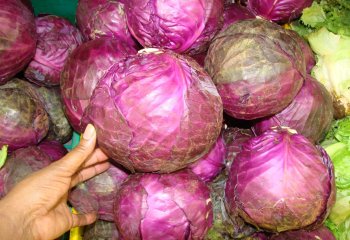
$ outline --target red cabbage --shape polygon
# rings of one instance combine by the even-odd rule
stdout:
[[[54,161],[58,160],[64,157],[68,152],[66,148],[65,148],[63,144],[57,141],[52,140],[44,140],[37,146],[41,151],[45,153]]]
[[[255,15],[254,15],[245,7],[237,3],[232,3],[226,6],[225,5],[223,17],[224,17],[224,24],[221,31],[225,30],[225,29],[233,23],[238,21],[240,20],[251,19],[255,18]]]

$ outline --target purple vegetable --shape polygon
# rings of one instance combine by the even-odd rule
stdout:
[[[190,171],[179,171],[179,172],[168,174],[139,174],[131,175],[128,180],[123,183],[117,195],[114,207],[116,224],[122,239],[131,239],[135,240],[146,239],[203,239],[207,231],[212,224],[212,207],[209,190],[205,183],[201,181]]]
[[[37,37],[35,27],[34,15],[20,0],[0,0],[0,23],[1,21],[0,34],[0,85],[5,83],[24,68],[31,60],[35,53]]]
[[[0,196],[6,195],[15,185],[26,177],[26,176],[47,166],[53,161],[45,152],[41,151],[37,146],[31,146],[26,148],[22,148],[15,151],[8,157],[4,166],[0,171],[0,175],[4,184],[3,188],[3,192],[1,195],[1,182],[0,185]]]
[[[166,1],[146,0],[130,0],[125,2],[125,11],[129,28],[134,37],[145,47],[153,47],[170,49],[178,53],[189,52],[193,54],[205,51],[210,41],[221,26],[220,25],[223,9],[223,0],[170,0]]]
[[[38,143],[45,137],[48,132],[49,126],[49,121],[48,116],[42,104],[22,90],[8,88],[10,89],[0,89],[0,130],[0,148],[4,145],[9,145],[9,150],[11,151],[19,148],[26,147],[30,145],[34,145]]]
[[[224,17],[224,24],[221,31],[223,31],[233,23],[234,23],[240,20],[251,19],[255,18],[255,16],[245,7],[237,3],[232,3],[226,6],[225,5],[223,17]]]
[[[117,240],[119,239],[119,235],[118,231],[114,222],[103,221],[101,220],[97,220],[96,222],[90,225],[86,226],[85,227],[84,229],[83,240]]]
[[[63,110],[63,104],[61,100],[60,90],[54,87],[53,88],[39,87],[35,84],[31,83],[27,81],[15,78],[8,82],[4,85],[0,86],[1,89],[6,89],[11,88],[18,89],[24,92],[36,101],[42,104],[47,113],[49,117],[49,130],[45,138],[47,140],[56,140],[65,143],[71,139],[72,133],[72,129],[68,122]]]
[[[213,83],[208,75],[195,61],[188,57],[179,55],[172,52],[153,49],[147,49],[114,65],[105,76],[99,82],[93,94],[89,107],[86,112],[87,118],[96,127],[99,146],[107,154],[117,162],[131,171],[154,172],[170,172],[184,168],[204,155],[210,150],[220,134],[222,123],[222,102]]]
[[[244,129],[233,127],[235,128],[228,128],[224,130],[223,134],[226,146],[226,152],[225,161],[226,169],[228,172],[236,156],[242,149],[243,144],[254,136],[253,132],[249,129]]]
[[[272,240],[291,240],[301,239],[309,240],[307,239],[314,240],[336,240],[336,239],[332,232],[327,228],[323,226],[313,231],[300,230],[287,232],[281,233],[277,235],[270,238]]]
[[[108,69],[115,63],[129,55],[138,53],[134,48],[121,41],[105,37],[100,38],[84,43],[75,50],[70,56],[65,64],[61,79],[61,87],[62,97],[65,107],[65,112],[69,120],[69,121],[76,131],[83,132],[86,126],[86,123],[82,123],[81,119],[87,106],[89,105],[91,95],[101,77],[104,76]]]
[[[51,140],[53,141],[48,140],[44,140],[37,146],[41,151],[45,153],[54,161],[58,160],[65,156],[68,152],[66,148],[65,148],[63,144],[57,141]]]
[[[225,112],[234,118],[247,120],[259,118],[275,114],[288,106],[301,88],[306,72],[304,57],[302,52],[296,41],[288,35],[285,29],[274,23],[259,19],[249,19],[234,23],[230,27],[218,34],[210,46],[205,62],[205,67],[216,85],[223,102]]]
[[[189,169],[199,177],[202,181],[207,182],[214,180],[224,167],[224,163],[226,152],[226,148],[224,140],[222,135],[220,135],[216,142],[210,151],[204,156],[189,166]]]
[[[247,0],[247,6],[253,14],[265,18],[265,19],[279,23],[287,23],[297,18],[301,15],[303,9],[312,5],[313,0]]]
[[[259,232],[255,233],[252,235],[248,237],[243,239],[244,240],[269,240],[268,236],[264,233],[260,233]]]
[[[286,31],[298,44],[302,51],[304,55],[306,66],[306,72],[309,73],[310,73],[312,69],[315,65],[316,63],[315,56],[310,46],[307,41],[303,38],[296,32],[292,30],[286,30]]]
[[[52,86],[59,85],[60,79],[60,75],[63,69],[64,64],[70,53],[78,46],[82,43],[82,36],[78,29],[73,26],[68,20],[54,15],[47,15],[36,18],[36,29],[38,36],[38,42],[35,55],[25,72],[25,77],[29,80],[39,85]]]
[[[316,147],[308,140],[300,134],[293,134],[285,129],[268,130],[260,136],[250,139],[243,145],[243,149],[237,156],[232,164],[225,191],[226,205],[230,213],[238,212],[244,220],[258,227],[271,231],[279,232],[298,229],[306,227],[315,228],[321,225],[327,216],[335,200],[335,186],[333,165],[326,152],[320,147]]]
[[[98,38],[105,36],[119,39],[126,42],[129,46],[136,46],[127,26],[126,17],[124,11],[124,4],[118,1],[114,0],[80,0],[78,4],[76,17],[78,26],[85,38],[90,40]]]
[[[308,75],[303,86],[298,94],[294,99],[290,105],[281,112],[271,117],[263,119],[254,126],[254,132],[259,135],[270,128],[276,126],[285,126],[296,130],[300,134],[304,135],[306,137],[312,142],[317,143],[323,139],[330,128],[333,118],[333,107],[332,98],[330,94],[322,84]]]
[[[124,171],[115,166],[111,165],[111,166],[107,171],[100,174],[90,179],[85,182],[80,184],[70,192],[69,197],[69,201],[76,210],[80,213],[84,213],[97,212],[100,220],[113,221],[114,217],[113,208],[113,204],[117,193],[122,183],[128,176]]]

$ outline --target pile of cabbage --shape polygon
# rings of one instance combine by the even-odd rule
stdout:
[[[72,145],[74,139],[91,123],[96,127],[98,145],[110,158],[111,167],[105,172],[78,185],[69,194],[67,203],[79,213],[98,212],[98,221],[84,229],[83,239],[247,239],[300,239],[349,240],[350,210],[348,184],[350,168],[349,156],[350,124],[347,100],[350,81],[347,67],[349,35],[346,18],[350,12],[350,5],[345,0],[297,0],[293,1],[273,0],[262,1],[186,0],[157,1],[153,0],[79,0],[76,13],[76,22],[70,22],[62,17],[44,13],[34,16],[29,1],[11,0],[0,0],[0,63],[0,197],[4,196],[24,177],[46,166],[62,157]]]

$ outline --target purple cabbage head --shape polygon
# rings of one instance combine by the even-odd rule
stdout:
[[[107,221],[113,221],[114,218],[113,205],[116,195],[122,183],[128,176],[128,174],[119,168],[113,165],[112,164],[108,170],[80,184],[76,187],[70,192],[68,200],[76,210],[80,213],[87,213],[94,212],[98,213],[99,219]]]
[[[36,19],[36,29],[38,36],[38,42],[36,52],[34,57],[25,71],[25,77],[29,80],[39,85],[50,86],[55,86],[60,84],[60,76],[65,62],[71,52],[82,43],[83,38],[79,30],[66,19],[52,15],[47,15],[45,16],[41,16]]]
[[[136,46],[136,43],[132,37],[129,31],[124,10],[124,4],[119,1],[113,0],[80,0],[78,3],[76,18],[78,27],[81,31],[85,39],[90,40],[102,37],[107,37],[116,38],[126,42],[129,46]]]
[[[41,169],[47,166],[54,161],[53,159],[43,151],[35,146],[31,146],[26,148],[22,148],[15,151],[7,158],[5,165],[1,168],[0,172],[0,176],[1,180],[4,185],[1,188],[1,181],[0,184],[0,197],[6,195],[13,187],[27,176],[32,173]]]
[[[116,226],[114,222],[105,221],[101,220],[97,220],[96,222],[90,225],[84,227],[83,240],[119,240],[119,233]]]
[[[154,172],[170,172],[187,167],[190,163],[194,162],[207,153],[212,147],[220,133],[222,124],[222,102],[213,82],[205,71],[191,58],[179,55],[173,52],[154,49],[147,49],[114,65],[100,81],[95,89],[85,116],[96,127],[98,143],[102,150],[117,162],[131,171]]]
[[[4,84],[23,69],[31,60],[35,53],[37,38],[35,27],[35,22],[33,13],[19,0],[0,0],[0,20],[1,24],[0,29],[1,34],[0,35],[0,85]]]
[[[0,148],[4,145],[8,145],[10,151],[20,148],[35,145],[41,141],[47,134],[49,129],[49,118],[41,102],[26,93],[26,92],[19,89],[11,88],[0,89],[0,130]]]
[[[236,22],[226,29],[217,35],[210,46],[205,62],[205,67],[216,85],[223,102],[224,109],[227,114],[235,118],[249,120],[263,117],[275,114],[289,105],[301,88],[306,72],[305,63],[303,53],[295,40],[280,26],[274,23],[259,19],[249,19]]]
[[[134,48],[121,41],[115,39],[104,37],[89,41],[76,48],[68,59],[64,67],[61,78],[61,93],[65,108],[66,115],[74,129],[79,132],[83,132],[87,124],[81,122],[82,117],[87,106],[89,105],[90,99],[98,81],[104,76],[109,68],[115,63],[124,58],[138,52]]]
[[[255,18],[255,15],[254,15],[245,7],[237,3],[232,3],[226,6],[225,6],[223,15],[224,21],[224,23],[221,31],[225,30],[225,29],[233,23],[237,22],[238,21],[247,19],[251,19]]]
[[[303,9],[312,5],[313,0],[247,0],[247,6],[254,15],[265,18],[265,19],[279,23],[287,23],[297,18],[301,15]]]
[[[301,239],[309,240],[307,239],[314,240],[336,240],[336,239],[332,232],[327,228],[323,226],[319,228],[311,231],[303,230],[304,229],[294,231],[290,231],[282,233],[279,234],[271,237],[270,239],[273,240],[294,240],[298,239],[303,240]]]
[[[275,115],[264,119],[257,123],[254,127],[254,132],[258,135],[272,127],[279,126],[283,126],[295,129],[298,133],[303,135],[308,138],[311,142],[318,143],[324,138],[330,127],[333,119],[333,107],[332,98],[330,94],[322,84],[308,75],[303,86],[297,95],[288,107]]]
[[[68,152],[64,145],[58,141],[52,140],[44,140],[37,146],[40,150],[48,155],[52,160],[52,161],[56,161],[64,157]]]
[[[222,135],[220,135],[216,142],[210,151],[204,156],[191,165],[189,165],[189,169],[198,176],[201,180],[205,182],[209,182],[215,179],[219,174],[224,167],[226,165],[224,164],[226,153],[226,148],[224,140]]]
[[[179,53],[188,52],[195,53],[204,52],[207,48],[209,43],[221,26],[221,19],[223,11],[223,0],[170,0],[166,1],[146,0],[130,0],[125,2],[125,11],[129,28],[134,37],[145,47],[152,47],[169,49]]]
[[[122,239],[204,239],[205,234],[212,225],[213,216],[209,189],[205,183],[200,180],[190,171],[179,171],[179,172],[167,174],[139,174],[131,175],[128,180],[123,183],[117,195],[114,207],[116,224]]]
[[[244,143],[242,150],[236,157],[231,167],[230,174],[226,184],[225,193],[226,207],[231,214],[237,212],[245,221],[260,228],[276,232],[299,229],[304,227],[313,228],[319,227],[328,215],[335,200],[335,192],[334,171],[332,163],[326,152],[320,147],[314,146],[310,141],[300,134],[293,134],[289,130],[281,128],[267,131],[260,136],[251,139]]]

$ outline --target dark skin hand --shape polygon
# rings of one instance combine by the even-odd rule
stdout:
[[[64,157],[45,168],[30,175],[15,186],[0,202],[0,235],[2,240],[12,239],[21,240],[41,240],[56,239],[70,229],[74,227],[87,225],[93,223],[97,217],[96,213],[80,214],[78,215],[72,214],[67,204],[68,191],[79,183],[84,181],[98,174],[103,172],[109,168],[108,158],[99,148],[95,149],[96,141],[96,131],[92,125],[88,125],[78,146]]]

